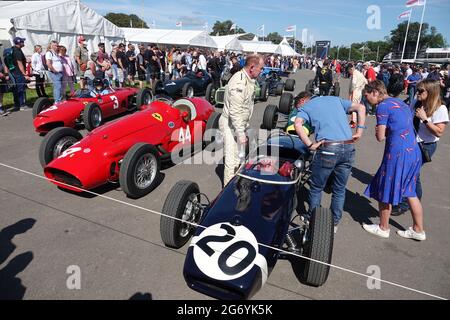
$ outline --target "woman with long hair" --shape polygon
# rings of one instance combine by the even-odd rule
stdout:
[[[393,205],[398,205],[403,198],[407,198],[412,214],[413,226],[405,231],[396,231],[400,236],[417,240],[425,240],[426,236],[423,227],[423,209],[419,198],[416,193],[416,181],[419,175],[422,162],[422,155],[414,134],[413,117],[410,107],[401,100],[397,98],[390,97],[383,82],[377,79],[365,86],[365,97],[369,103],[376,106],[377,125],[376,130],[376,137],[379,142],[386,140],[382,163],[366,190],[365,195],[379,201],[380,224],[363,224],[363,228],[370,233],[383,238],[388,238],[390,233],[389,220]]]
[[[417,136],[417,142],[421,144],[422,148],[428,155],[430,159],[436,151],[438,142],[444,132],[449,119],[448,111],[441,98],[441,93],[440,82],[430,79],[426,79],[418,83],[417,88],[417,100],[412,104],[415,117],[414,122],[415,131]],[[399,215],[405,212],[409,209],[407,204],[404,200],[397,208],[394,208],[394,215]],[[422,199],[422,187],[419,174],[416,184],[416,192],[419,199]],[[424,164],[426,162],[424,158]]]
[[[67,54],[67,50],[65,46],[59,46],[59,53],[61,61],[63,65],[63,75],[61,93],[63,97],[65,96],[66,92],[67,86],[69,86],[71,96],[75,91],[74,86],[74,80],[75,74],[74,63],[71,58]]]

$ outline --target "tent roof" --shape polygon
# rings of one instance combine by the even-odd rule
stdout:
[[[45,1],[0,1],[0,28],[5,29],[9,31],[11,28],[37,31],[65,33],[89,35],[96,35],[108,37],[116,37],[123,38],[123,32],[115,25],[82,3],[76,0],[49,0]]]
[[[186,46],[217,48],[216,42],[210,37],[206,31],[196,30],[183,30],[161,29],[149,29],[127,28],[121,28],[125,35],[125,39],[129,42],[136,42],[162,44],[168,44]]]
[[[246,41],[240,40],[240,42],[243,47],[243,51],[246,52],[268,53],[275,53],[276,50],[278,46],[274,44],[264,41],[265,42],[252,40],[250,41]]]
[[[276,54],[279,54],[283,56],[295,56],[299,55],[298,53],[294,51],[294,50],[289,44],[286,39],[287,38],[283,38],[283,39],[275,51]]]
[[[241,45],[239,40],[237,39],[239,35],[225,35],[223,36],[212,36],[211,38],[216,42],[218,50],[221,51],[225,50],[238,51],[242,51],[243,49],[242,45]]]

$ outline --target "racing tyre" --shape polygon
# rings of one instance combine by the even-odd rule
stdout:
[[[39,150],[39,159],[40,163],[43,168],[47,165],[54,159],[60,156],[63,152],[82,139],[82,135],[76,130],[72,128],[64,127],[60,127],[52,130],[48,133],[42,141]]]
[[[339,97],[340,93],[340,85],[337,81],[334,85],[334,96]]]
[[[285,87],[284,83],[280,82],[281,83],[278,83],[275,89],[275,95],[279,96],[282,95],[283,91]]]
[[[275,129],[277,124],[278,118],[278,107],[275,105],[268,105],[265,110],[264,112],[263,119],[263,128],[270,130]]]
[[[140,109],[139,108],[144,105],[147,105],[151,102],[152,98],[152,92],[148,89],[144,88],[146,89],[142,89],[137,93],[136,100],[136,108]]]
[[[142,143],[137,143],[131,148],[126,153],[120,168],[119,178],[120,186],[127,196],[131,198],[139,198],[151,192],[156,186],[159,180],[160,163],[160,159],[158,155],[158,150],[153,145]]]
[[[152,91],[153,95],[154,95],[158,94],[156,93],[157,89],[159,89],[162,85],[162,81],[160,80],[154,80],[152,86]]]
[[[333,247],[334,232],[333,228],[334,226],[332,213],[330,209],[319,207],[314,210],[310,222],[308,239],[304,248],[303,255],[309,258],[330,264],[331,262]],[[312,260],[306,260],[303,272],[303,279],[306,284],[317,287],[323,285],[326,281],[330,270],[330,266],[311,261]]]
[[[314,94],[314,80],[309,80],[305,88],[305,91],[311,94]]]
[[[285,86],[284,87],[286,91],[292,91],[290,92],[294,91],[295,87],[295,80],[293,79],[287,79],[285,83]]]
[[[268,84],[265,82],[264,81],[260,87],[260,96],[259,100],[262,101],[267,101],[268,97]]]
[[[37,99],[33,105],[32,111],[32,115],[33,119],[36,118],[36,117],[40,112],[49,107],[53,104],[51,100],[45,97],[41,97]]]
[[[284,114],[288,114],[287,115],[291,112],[293,101],[293,96],[291,93],[285,92],[281,95],[279,103],[279,111]]]
[[[96,128],[100,126],[102,122],[102,113],[100,108],[98,104],[93,102],[89,102],[85,107],[83,113],[83,120],[85,128],[87,131],[91,131]]]
[[[196,183],[182,180],[178,182],[170,191],[165,201],[162,211],[166,216],[161,216],[160,223],[160,230],[162,241],[166,246],[177,249],[182,247],[191,237],[195,229],[193,225],[173,219],[174,218],[180,219],[194,223],[198,223],[201,217],[201,212],[195,204],[199,203],[199,188]]]
[[[215,89],[213,84],[211,82],[207,87],[205,93],[205,98],[210,104],[214,105],[215,101]]]
[[[191,84],[190,83],[187,83],[183,86],[182,91],[182,97],[192,98],[194,95],[194,90]]]
[[[221,114],[217,112],[213,112],[208,119],[205,130],[205,133],[208,133],[204,140],[205,144],[208,145],[216,141],[218,141],[222,140],[221,135],[220,138],[216,135],[221,134],[219,128],[219,122]],[[211,130],[214,129],[216,130]]]

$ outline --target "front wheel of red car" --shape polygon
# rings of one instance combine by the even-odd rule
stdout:
[[[148,89],[144,88],[146,89],[142,89],[137,93],[136,100],[136,108],[139,109],[140,109],[141,106],[150,104],[150,103],[152,100],[152,92]]]
[[[98,104],[93,102],[91,102],[86,105],[83,112],[83,120],[85,128],[87,131],[91,131],[96,128],[100,126],[102,122],[102,113],[100,108]]]
[[[120,186],[129,198],[139,198],[151,192],[158,185],[160,170],[160,159],[158,155],[158,151],[155,146],[143,143],[139,143],[135,145],[126,153],[120,168],[119,178]]]
[[[42,111],[48,108],[53,104],[51,100],[49,98],[43,97],[41,97],[37,99],[33,105],[32,111],[32,115],[33,119]]]
[[[82,139],[82,135],[76,130],[72,128],[60,127],[52,130],[47,134],[41,143],[39,150],[39,160],[42,167],[44,168],[52,161],[60,156],[68,149],[73,145]]]
[[[196,183],[188,181],[179,181],[170,191],[165,201],[162,212],[166,216],[161,216],[160,223],[160,232],[163,243],[169,247],[177,249],[185,245],[192,235],[195,230],[195,226],[192,224],[196,224],[199,222],[202,213],[200,205],[200,194],[198,185]]]

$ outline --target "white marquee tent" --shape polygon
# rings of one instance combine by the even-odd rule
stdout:
[[[275,51],[275,53],[280,55],[283,56],[297,56],[300,55],[296,52],[294,50],[289,44],[285,37],[283,39]]]
[[[97,44],[100,42],[105,42],[107,51],[110,50],[110,43],[113,42],[123,41],[124,37],[122,30],[90,8],[76,0],[49,0],[47,1],[0,1],[0,38],[4,44],[11,40],[15,36],[26,38],[25,45],[23,50],[26,55],[32,54],[34,45],[39,44],[45,49],[51,40],[56,40],[68,48],[68,54],[72,55],[77,43],[76,39],[78,35],[83,35],[86,39],[87,46],[90,52],[98,51]]]
[[[229,51],[243,51],[243,47],[238,39],[239,35],[240,36],[244,34],[238,34],[234,35],[216,36],[212,36],[212,39],[216,42],[217,46],[217,49],[220,51],[228,50]]]
[[[276,45],[269,41],[258,41],[258,37],[256,35],[253,40],[250,41],[240,40],[240,44],[242,45],[243,49],[244,52],[255,53],[267,53],[274,54],[277,49],[278,45]]]
[[[127,28],[121,28],[124,32],[126,41],[132,43],[150,43],[160,45],[169,45],[198,47],[217,48],[217,44],[209,35],[206,31],[196,30],[182,30],[160,29],[149,29]]]

